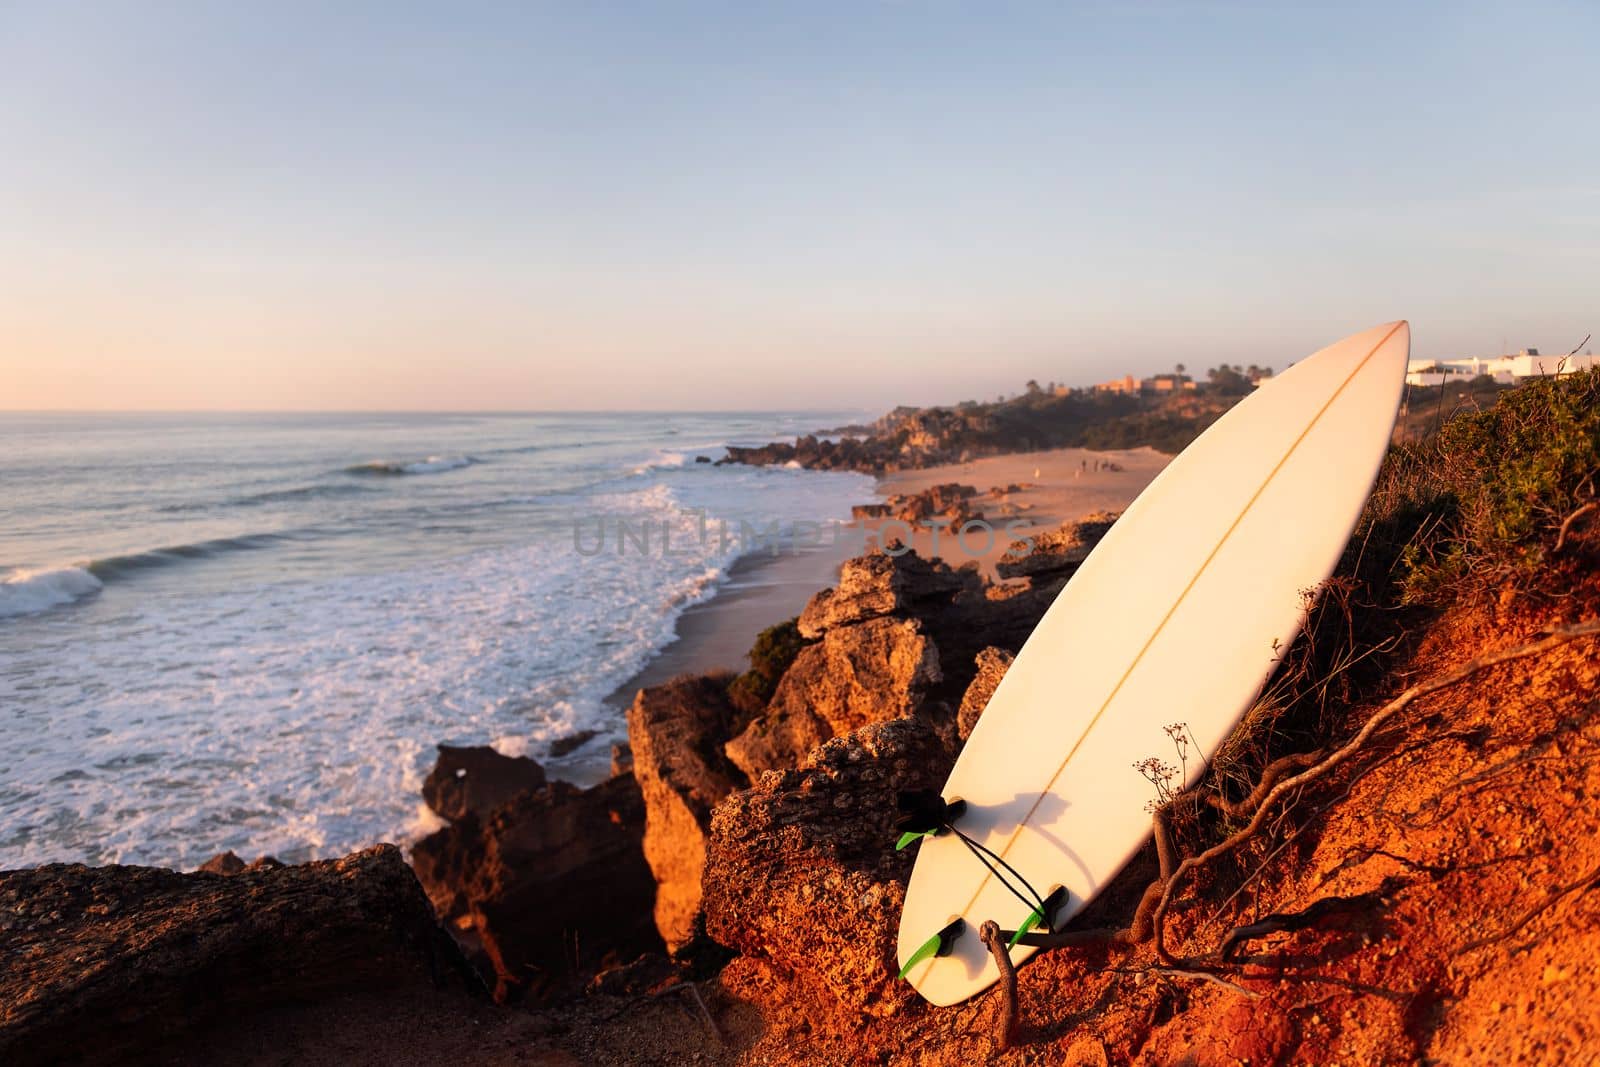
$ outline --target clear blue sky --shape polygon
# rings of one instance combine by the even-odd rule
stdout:
[[[355,408],[881,407],[1015,392],[1028,377],[1085,383],[1119,373],[1228,362],[1282,364],[1340,336],[1397,317],[1411,318],[1419,357],[1570,347],[1600,323],[1600,7],[1592,3],[1378,5],[1314,11],[1273,3],[343,4],[0,3],[0,407]]]

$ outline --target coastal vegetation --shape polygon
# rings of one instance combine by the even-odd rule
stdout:
[[[732,447],[722,462],[764,465],[794,462],[806,468],[859,470],[875,473],[963,462],[979,456],[1069,447],[1105,450],[1147,447],[1175,455],[1271,373],[1269,368],[1222,366],[1210,369],[1206,386],[1187,390],[1183,374],[1162,375],[1150,380],[1167,388],[1102,389],[1029,388],[1016,395],[985,402],[967,400],[953,406],[899,407],[867,426],[841,427],[837,433],[820,437],[813,435],[753,448]]]
[[[1403,598],[1412,602],[1443,602],[1492,590],[1545,591],[1573,576],[1562,557],[1573,523],[1594,511],[1600,467],[1600,372],[1591,371],[1554,378],[1540,378],[1503,393],[1488,409],[1463,412],[1417,444],[1394,449],[1378,496],[1385,507],[1413,516],[1418,530],[1401,548]]]
[[[732,679],[728,688],[729,698],[738,709],[754,714],[769,701],[785,671],[789,668],[805,643],[798,628],[798,619],[790,619],[761,631],[748,654],[749,668]]]

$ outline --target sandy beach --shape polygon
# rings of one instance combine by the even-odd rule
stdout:
[[[986,457],[966,463],[893,473],[878,481],[878,497],[915,493],[934,485],[957,481],[979,490],[973,502],[996,531],[993,539],[974,528],[965,539],[942,533],[936,553],[933,530],[914,530],[911,544],[920,555],[941,557],[954,567],[975,559],[986,574],[995,578],[994,565],[1010,543],[1004,532],[1008,522],[1024,523],[1028,529],[1044,530],[1100,510],[1121,510],[1139,493],[1172,458],[1148,448],[1104,452],[1064,449]],[[626,707],[640,687],[655,685],[682,674],[722,669],[744,670],[746,654],[760,630],[798,614],[813,593],[836,582],[839,565],[859,552],[863,533],[870,544],[904,535],[905,525],[883,520],[865,520],[855,536],[834,540],[824,534],[823,544],[774,558],[757,555],[739,561],[719,595],[686,611],[677,624],[678,638],[607,700],[620,710]],[[564,776],[604,775],[599,753],[585,751],[577,758],[584,766],[562,766]],[[992,492],[1012,485],[1024,487],[1009,493]]]
[[[966,463],[893,473],[878,482],[880,495],[913,494],[935,485],[953,482],[972,486],[979,491],[972,503],[998,535],[992,538],[976,527],[964,538],[940,532],[935,550],[935,530],[920,528],[913,531],[911,545],[920,555],[942,558],[954,567],[976,559],[985,574],[997,580],[994,565],[1004,554],[1011,539],[1004,536],[1008,523],[1025,523],[1018,536],[1029,530],[1047,530],[1097,511],[1118,511],[1126,507],[1172,458],[1149,448],[1100,452],[1073,448],[985,457]],[[880,536],[902,536],[905,525],[873,520],[867,523]],[[1023,488],[1009,493],[1002,491],[1013,484]]]

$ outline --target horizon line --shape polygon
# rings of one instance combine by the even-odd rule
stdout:
[[[405,414],[428,415],[517,415],[726,414],[816,414],[876,410],[872,408],[768,408],[746,407],[706,408],[584,408],[558,409],[484,408],[370,408],[364,409],[322,408],[0,408],[0,416],[11,415],[390,415]]]

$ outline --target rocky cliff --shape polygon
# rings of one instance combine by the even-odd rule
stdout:
[[[1108,450],[1149,446],[1168,453],[1176,453],[1241,398],[1239,394],[1220,391],[1145,396],[1077,391],[1059,393],[1039,391],[993,402],[919,408],[897,408],[867,427],[850,427],[839,437],[802,436],[790,442],[775,442],[757,447],[729,446],[720,462],[759,465],[794,464],[812,469],[844,469],[877,473],[965,462],[978,456],[1061,447],[1081,447]]]

